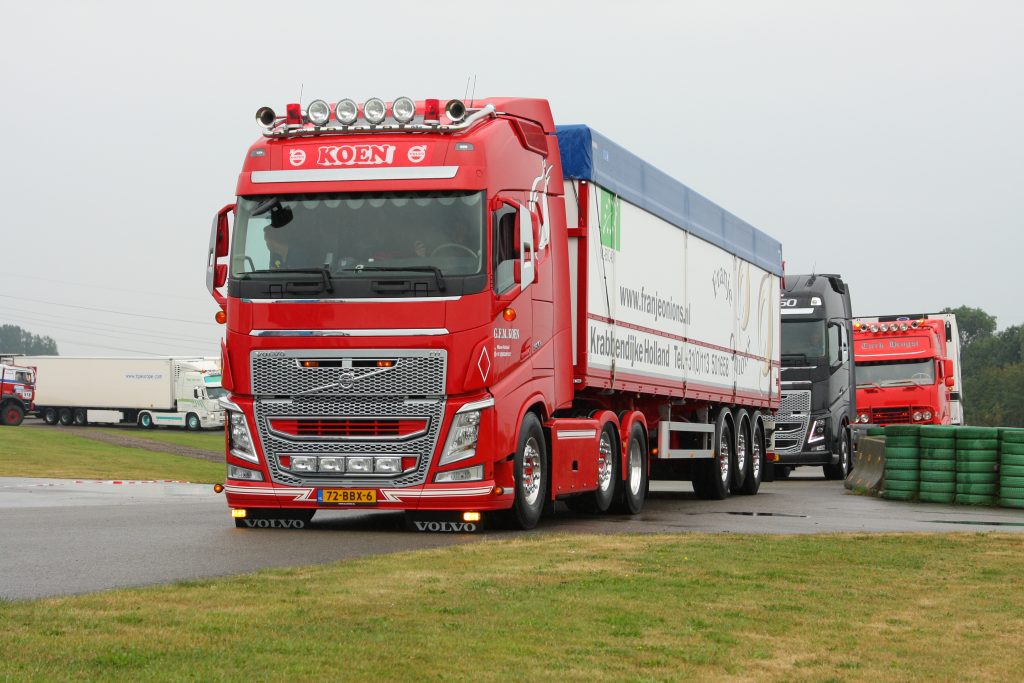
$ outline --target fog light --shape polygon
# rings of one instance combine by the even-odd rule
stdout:
[[[484,470],[483,465],[476,465],[476,466],[439,473],[434,478],[435,483],[449,483],[471,481],[479,481],[483,479]]]
[[[231,517],[238,519],[247,517],[247,511],[244,509],[231,509]]]
[[[347,461],[347,471],[350,473],[355,473],[368,474],[373,472],[373,458],[369,457],[350,457]]]
[[[252,481],[263,481],[262,473],[259,471],[229,464],[227,468],[227,475],[229,479]]]
[[[345,471],[345,457],[338,457],[330,456],[328,457],[320,457],[319,462],[319,472],[329,472],[340,473]]]
[[[402,466],[401,457],[378,457],[374,459],[374,472],[381,473],[396,474],[402,472]]]
[[[414,118],[416,110],[416,106],[413,100],[408,97],[399,97],[393,102],[392,111],[394,118],[400,123],[404,124],[408,123]]]
[[[363,108],[364,116],[369,123],[376,125],[384,121],[387,111],[387,105],[379,98],[371,98],[365,102]]]
[[[464,512],[463,515],[463,521],[468,522],[479,522],[481,519],[481,513],[477,512]]]
[[[296,472],[317,472],[317,458],[314,456],[292,456],[292,464],[291,469]]]
[[[335,116],[339,123],[343,125],[351,125],[356,122],[358,115],[358,106],[352,99],[341,99],[335,106]]]
[[[307,115],[311,123],[317,126],[323,126],[328,122],[330,115],[330,106],[323,100],[317,99],[310,103],[307,108]]]

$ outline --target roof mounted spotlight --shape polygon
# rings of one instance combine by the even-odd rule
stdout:
[[[354,124],[358,117],[358,105],[351,99],[346,98],[338,101],[335,106],[335,117],[340,124],[348,126]]]
[[[454,99],[448,101],[445,108],[445,112],[452,121],[454,123],[459,123],[465,118],[467,111],[465,104],[460,100]]]
[[[311,102],[307,108],[307,115],[311,123],[317,126],[322,126],[326,124],[330,117],[330,106],[324,100],[318,99]]]
[[[374,97],[365,102],[363,108],[364,112],[364,116],[369,123],[373,125],[377,125],[383,122],[387,113],[387,106],[385,102],[379,98]]]
[[[276,114],[272,108],[266,106],[260,107],[256,113],[256,120],[264,127],[268,128],[272,127],[276,120]]]
[[[414,119],[416,112],[416,107],[415,103],[411,98],[403,96],[395,99],[392,105],[392,114],[399,124],[406,124]]]

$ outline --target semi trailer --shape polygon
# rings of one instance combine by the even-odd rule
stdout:
[[[166,357],[99,357],[31,356],[20,360],[37,368],[37,383],[35,412],[47,425],[77,425],[131,423],[146,428],[172,426],[193,430],[224,427],[224,411],[219,401],[224,392],[220,383],[220,373],[201,359],[182,359]]]
[[[634,514],[642,510],[651,477],[691,481],[698,496],[715,499],[758,492],[770,440],[771,416],[779,405],[779,291],[781,244],[585,125],[555,126],[547,100],[498,97],[471,102],[374,98],[288,105],[283,116],[264,106],[256,115],[263,135],[248,149],[236,188],[237,199],[217,212],[212,225],[206,280],[225,328],[222,363],[228,421],[224,491],[236,526],[304,525],[318,509],[389,509],[475,522],[494,513],[519,528],[532,528],[557,499],[578,510]]]

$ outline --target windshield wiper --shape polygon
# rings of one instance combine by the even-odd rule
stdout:
[[[331,280],[331,271],[326,265],[319,268],[297,268],[265,269],[255,270],[244,273],[245,275],[258,274],[313,274],[320,275],[322,279],[323,290],[329,293],[333,293],[333,286]]]
[[[344,271],[367,272],[426,272],[433,273],[435,277],[435,282],[438,290],[443,292],[446,288],[446,284],[441,270],[435,266],[395,266],[391,267],[381,266],[374,266],[370,267],[360,267],[343,269]]]

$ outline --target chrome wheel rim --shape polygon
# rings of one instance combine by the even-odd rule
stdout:
[[[633,496],[637,496],[640,492],[642,469],[642,455],[639,443],[635,440],[631,440],[630,444],[628,461],[629,471],[629,485],[630,491]]]
[[[540,495],[542,468],[540,452],[536,439],[530,436],[524,447],[522,475],[521,484],[525,502],[531,506],[536,503]]]
[[[847,440],[843,437],[841,444],[841,465],[844,475],[848,474],[850,470],[850,466],[849,449]]]
[[[751,464],[751,468],[755,481],[759,480],[761,471],[761,457],[760,440],[755,436],[751,444],[751,455],[752,459]]]
[[[728,484],[729,476],[729,472],[730,450],[727,435],[727,431],[723,429],[720,439],[719,446],[719,458],[720,474],[721,480],[724,484]]]
[[[747,449],[746,436],[741,428],[737,437],[736,461],[739,472],[738,477],[745,470]]]
[[[599,489],[603,492],[607,492],[611,485],[613,464],[613,457],[611,439],[606,432],[602,432],[599,444],[598,473],[598,477]]]

